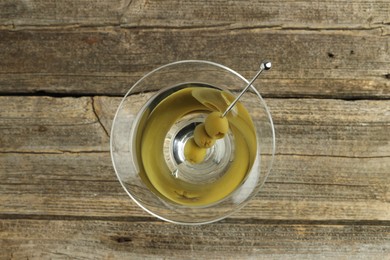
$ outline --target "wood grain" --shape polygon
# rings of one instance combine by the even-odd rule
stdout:
[[[71,98],[31,97],[0,97],[0,151],[37,152],[45,152],[60,153],[66,151],[107,151],[109,139],[94,112],[91,97]]]
[[[302,99],[267,99],[275,124],[278,154],[309,155],[356,157],[387,157],[390,153],[390,138],[387,132],[390,126],[388,101],[353,101]],[[0,144],[0,151],[36,152],[89,151],[109,151],[109,139],[108,135],[114,115],[121,98],[103,97],[62,98],[44,97],[10,97],[0,97]],[[150,95],[140,95],[136,102],[144,103]]]
[[[388,173],[390,162],[389,158],[348,158],[278,155],[272,171],[260,193],[247,205],[232,217],[233,219],[308,220],[324,220],[375,221],[379,220],[390,221],[390,177]],[[110,155],[106,153],[25,154],[9,153],[0,155],[0,189],[3,193],[0,197],[0,218],[17,215],[21,217],[38,216],[65,218],[69,216],[77,216],[83,219],[89,217],[99,218],[112,217],[126,217],[133,218],[149,216],[130,199],[119,184],[112,166]]]
[[[256,1],[222,0],[213,1],[195,0],[78,0],[1,0],[0,5],[0,259],[285,259],[387,259],[390,254],[390,79],[390,6],[388,0],[327,0],[323,1],[293,0]],[[273,69],[262,76],[257,85],[269,106],[275,123],[277,148],[273,170],[259,194],[241,210],[223,221],[204,226],[182,226],[165,223],[147,214],[126,195],[116,178],[109,152],[109,136],[114,113],[124,93],[147,72],[166,63],[186,59],[205,59],[223,64],[251,79],[260,61],[266,58],[273,61]],[[151,95],[146,93],[139,96],[133,107]],[[248,102],[252,102],[250,95],[244,95]]]
[[[280,26],[294,28],[334,28],[367,29],[384,26],[390,21],[389,12],[389,4],[385,1],[375,1],[355,0],[349,1],[331,0],[318,2],[306,1],[241,1],[236,0],[230,1],[222,0],[210,2],[201,0],[189,1],[170,0],[161,2],[156,0],[131,0],[88,1],[84,0],[75,2],[68,0],[58,2],[39,0],[24,1],[20,0],[15,1],[5,0],[0,4],[0,25],[11,25],[17,28],[29,26],[64,26],[68,25],[89,26],[106,26],[113,25],[145,27],[211,27],[216,26],[245,27]]]
[[[133,0],[131,6],[126,11],[122,23],[132,26],[154,26],[159,27],[163,26],[182,27],[186,26],[190,27],[217,26],[251,27],[277,26],[294,28],[371,28],[377,26],[382,26],[390,20],[389,12],[390,8],[386,1],[373,1],[369,2],[364,0],[344,1],[331,0],[318,2],[306,1],[236,1],[185,1],[173,0],[161,2],[156,0]]]
[[[69,0],[61,1],[29,0],[3,0],[0,4],[0,24],[12,28],[18,28],[22,26],[28,27],[41,26],[53,26],[60,25],[77,26],[81,25],[88,26],[93,26],[118,24],[118,19],[123,8],[126,8],[129,1],[125,0],[113,0],[107,1],[103,0],[93,1],[84,0],[76,1]]]
[[[203,258],[222,259],[252,258],[259,259],[312,259],[318,257],[324,258],[359,259],[379,259],[390,251],[390,226],[366,225],[287,224],[269,223],[243,224],[239,225],[226,222],[203,226],[182,226],[150,221],[79,221],[69,220],[65,221],[51,220],[2,220],[0,224],[0,240],[4,247],[0,252],[0,257],[4,259],[11,258],[19,259],[28,258],[40,259],[44,258],[121,259],[125,258],[140,259],[150,258],[195,259]]]
[[[390,220],[390,177],[387,171],[390,167],[389,124],[389,110],[388,101],[355,101],[300,99],[267,99],[275,123],[277,135],[277,154],[273,170],[262,192],[233,218],[255,219],[342,220]],[[4,193],[0,198],[0,212],[6,215],[23,214],[63,216],[147,216],[140,208],[130,201],[116,179],[111,163],[107,134],[110,130],[113,116],[121,98],[99,96],[91,98],[17,97],[1,97],[0,119],[1,123],[0,186]],[[135,100],[141,104],[152,94],[142,94]]]
[[[298,30],[260,29],[256,28],[236,29],[229,30],[216,28],[202,29],[162,29],[85,28],[76,30],[72,29],[25,31],[14,31],[0,30],[0,93],[60,93],[64,95],[102,94],[113,95],[122,95],[139,79],[146,73],[164,64],[178,60],[191,59],[211,60],[228,66],[249,78],[253,76],[261,59],[268,58],[273,61],[273,69],[261,78],[261,93],[267,97],[310,97],[355,99],[366,98],[385,99],[390,97],[389,69],[390,65],[390,37],[382,36],[380,30],[361,33],[353,31],[341,32],[316,31],[309,33]]]

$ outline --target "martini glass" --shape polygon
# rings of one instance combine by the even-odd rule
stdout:
[[[202,224],[214,222],[225,218],[240,209],[258,193],[270,172],[275,152],[275,136],[272,118],[266,105],[253,82],[260,73],[250,82],[233,70],[217,63],[198,60],[184,60],[162,66],[148,73],[132,86],[121,102],[115,116],[111,132],[111,156],[118,179],[126,192],[139,206],[152,215],[166,221],[181,224]],[[214,112],[218,112],[227,119],[229,128],[225,135],[218,136],[208,148],[201,147],[202,153],[201,159],[195,162],[189,159],[185,152],[187,143],[193,140],[196,127],[204,123],[209,115]]]

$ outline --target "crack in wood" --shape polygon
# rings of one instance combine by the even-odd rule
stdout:
[[[275,156],[295,156],[306,157],[310,157],[335,158],[339,158],[358,159],[370,159],[379,158],[377,159],[384,158],[390,158],[390,155],[378,156],[355,156],[333,155],[315,154],[303,154],[285,153],[275,153]]]
[[[378,30],[379,31],[378,35],[382,37],[388,36],[384,32],[388,24],[384,23],[376,26],[339,26],[335,27],[317,26],[298,26],[273,25],[274,24],[266,25],[257,24],[253,25],[235,25],[231,23],[223,23],[207,25],[145,25],[120,23],[84,24],[80,24],[76,23],[72,24],[35,25],[25,25],[21,24],[15,25],[0,25],[0,31],[23,31],[27,30],[31,31],[38,30],[63,30],[86,29],[91,28],[99,30],[115,29],[148,30],[164,31],[165,30],[188,30],[201,31],[213,29],[217,29],[233,31],[248,30],[263,30],[270,31],[268,30],[283,31],[307,31],[319,33],[334,32],[342,32],[346,33],[372,31]],[[128,1],[130,6],[132,1]],[[120,19],[123,19],[123,13]]]
[[[0,219],[8,219],[15,220],[19,219],[34,220],[53,220],[64,221],[62,220],[69,221],[104,221],[125,222],[163,222],[155,217],[131,216],[96,216],[74,215],[52,215],[48,214],[46,215],[24,214],[8,214],[0,214]]]
[[[45,151],[20,151],[10,150],[8,151],[0,151],[0,154],[20,154],[35,155],[33,154],[42,155],[52,155],[71,154],[81,154],[92,153],[90,154],[99,153],[110,153],[110,151],[98,150],[81,150],[77,151],[67,150]]]
[[[9,151],[0,151],[0,154],[21,154],[32,155],[36,154],[39,155],[53,155],[58,154],[56,155],[67,154],[83,154],[92,153],[90,154],[97,153],[103,154],[105,153],[109,154],[111,152],[108,150],[106,151],[102,150],[98,150],[82,151],[84,150],[76,151],[69,150],[47,151],[21,151],[11,150]],[[303,157],[307,157],[330,158],[337,158],[358,159],[377,159],[390,158],[390,155],[378,156],[353,156],[335,155],[313,154],[304,154],[284,153],[276,153],[275,156],[289,156],[294,157],[292,156]],[[266,156],[271,156],[271,154],[263,154]]]
[[[103,123],[102,123],[100,118],[96,110],[94,102],[95,102],[94,97],[91,97],[91,101],[92,109],[93,112],[96,117],[97,120],[101,126],[105,133],[108,138],[110,138],[109,132],[107,130]]]
[[[112,237],[113,240],[119,243],[125,243],[132,242],[133,240],[132,238],[127,236],[128,237],[119,236],[121,237]]]
[[[310,95],[306,94],[298,95],[300,94],[274,94],[276,93],[269,94],[265,93],[261,95],[263,98],[276,99],[316,99],[326,100],[327,99],[331,100],[354,101],[363,101],[367,100],[380,101],[385,101],[390,100],[390,96],[383,95],[379,96],[365,96],[353,95],[349,96],[345,95],[334,96],[330,94],[329,95],[315,94]],[[124,94],[111,93],[77,92],[49,92],[45,91],[23,92],[0,92],[0,97],[4,96],[27,97],[44,97],[59,98],[63,98],[98,97],[102,97],[123,98]],[[378,76],[380,78],[390,79],[390,73]],[[155,91],[144,91],[140,92],[134,92],[134,94],[147,93],[152,93]]]
[[[356,187],[360,188],[365,187],[370,187],[370,185],[368,184],[356,184],[338,183],[334,183],[316,182],[317,183],[311,182],[298,182],[284,181],[286,182],[278,181],[267,181],[266,179],[265,183],[268,184],[272,184],[291,185],[302,185],[321,186],[331,186],[350,187]]]
[[[126,14],[126,12],[130,9],[131,3],[132,5],[133,0],[127,0],[127,3],[125,3],[123,8],[122,10],[122,14],[120,14],[119,21],[121,21],[125,18]]]

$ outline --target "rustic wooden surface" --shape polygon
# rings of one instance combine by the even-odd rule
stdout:
[[[110,0],[88,1],[5,0],[0,3],[0,259],[136,259],[153,258],[200,259],[204,258],[296,259],[328,258],[335,259],[389,259],[390,249],[390,6],[389,0],[266,1]],[[277,151],[274,167],[262,191],[243,209],[226,220],[203,226],[184,226],[165,223],[145,213],[127,197],[116,178],[109,155],[109,136],[113,116],[122,96],[135,81],[148,71],[168,62],[185,59],[204,59],[222,63],[249,77],[255,72],[259,60],[265,57],[273,60],[274,68],[261,79],[262,90],[275,122]]]

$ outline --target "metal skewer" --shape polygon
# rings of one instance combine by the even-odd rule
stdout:
[[[221,117],[225,117],[227,113],[231,110],[241,97],[249,88],[252,84],[264,70],[268,70],[271,69],[272,65],[270,61],[265,61],[260,64],[260,68],[259,70],[253,78],[248,84],[236,98],[227,108],[224,112]]]

